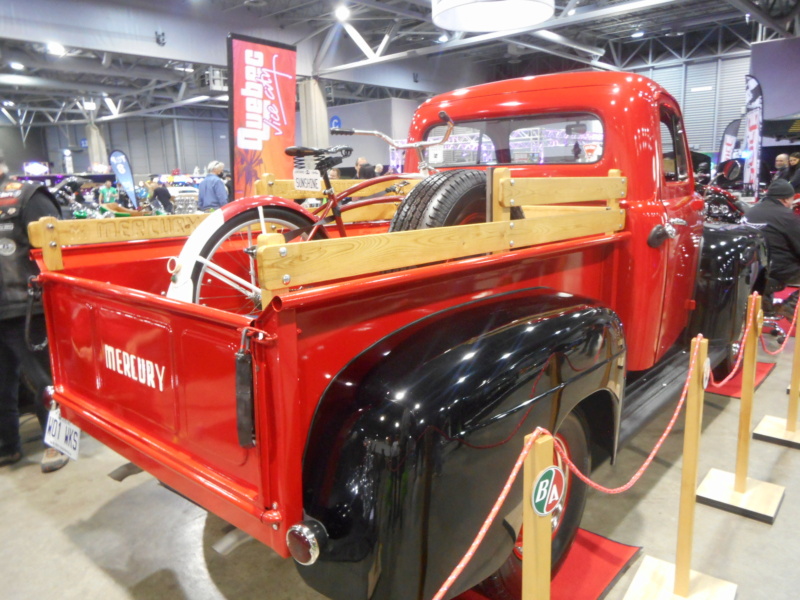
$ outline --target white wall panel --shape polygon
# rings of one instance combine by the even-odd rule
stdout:
[[[690,146],[699,151],[715,151],[717,143],[714,137],[715,127],[715,111],[718,87],[717,74],[717,61],[688,64],[686,72],[685,95],[683,107],[686,131]]]
[[[684,70],[683,66],[670,66],[672,67],[655,68],[647,70],[642,74],[646,74],[651,78],[667,90],[679,103],[683,103],[684,99]]]
[[[717,59],[662,68],[652,67],[637,70],[636,72],[652,78],[670,92],[680,103],[684,117],[688,140],[691,147],[702,152],[718,152],[720,139],[726,126],[733,119],[741,116],[741,110],[744,104],[744,75],[749,72],[750,57],[740,57],[731,59]]]
[[[722,60],[720,64],[720,82],[717,118],[716,138],[718,147],[725,128],[733,119],[741,119],[744,113],[745,101],[745,76],[749,73],[750,61],[748,57]],[[743,139],[744,127],[740,124],[739,138]]]

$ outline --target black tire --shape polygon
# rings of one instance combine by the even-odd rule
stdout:
[[[554,535],[552,546],[552,563],[554,572],[558,569],[575,537],[583,515],[588,486],[570,472],[567,477],[567,484],[561,513],[555,517],[559,518]],[[476,587],[482,594],[493,600],[520,600],[522,593],[521,533],[513,549],[505,563],[492,575]],[[565,418],[556,435],[565,445],[574,464],[584,473],[588,473],[591,465],[591,456],[588,429],[581,414],[574,411]]]
[[[257,270],[255,266],[255,257],[243,251],[246,247],[254,245],[257,237],[261,232],[261,221],[258,208],[251,208],[237,215],[218,229],[199,253],[204,259],[220,265],[230,272],[257,285]],[[207,266],[199,261],[194,265],[192,275],[195,303],[242,314],[251,314],[261,310],[260,302],[254,296],[245,294],[207,274]],[[314,223],[303,215],[286,208],[271,206],[264,206],[263,211],[264,220],[269,232],[283,232],[305,227],[312,227]],[[306,239],[307,235],[297,238],[297,242]],[[219,252],[223,245],[227,246],[224,252]]]
[[[440,172],[422,181],[406,197],[391,222],[389,231],[403,231],[480,222],[486,222],[486,175],[484,171],[460,169]]]

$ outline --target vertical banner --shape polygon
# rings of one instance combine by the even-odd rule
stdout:
[[[744,185],[752,187],[753,195],[757,195],[758,191],[760,164],[761,131],[763,114],[763,96],[761,87],[757,79],[750,75],[746,75],[746,110],[745,121],[746,125],[745,142],[746,159],[744,177]]]
[[[228,36],[229,85],[231,164],[235,199],[254,195],[256,182],[263,173],[273,173],[279,178],[288,179],[292,177],[293,160],[284,153],[285,148],[294,144],[296,112],[296,52],[295,47],[232,34]]]
[[[726,128],[723,135],[720,146],[718,163],[720,163],[734,158],[734,152],[736,145],[741,118],[737,118],[730,122]]]
[[[119,150],[113,150],[109,157],[109,162],[116,177],[117,182],[124,190],[128,196],[131,208],[138,209],[138,202],[136,196],[134,179],[127,155],[123,152]]]

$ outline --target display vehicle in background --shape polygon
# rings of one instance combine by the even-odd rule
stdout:
[[[363,182],[330,181],[330,200],[312,212],[299,205],[291,185],[264,176],[266,195],[238,200],[211,214],[90,222],[92,239],[40,223],[31,228],[39,253],[57,402],[60,414],[179,492],[286,556],[293,556],[306,583],[336,600],[431,599],[462,556],[494,503],[523,445],[523,437],[540,425],[555,433],[577,465],[589,472],[593,457],[614,456],[619,446],[675,399],[686,377],[689,339],[700,331],[710,340],[712,362],[719,371],[730,368],[744,319],[746,299],[759,274],[764,242],[756,230],[731,223],[704,227],[704,200],[695,190],[681,114],[675,98],[649,79],[633,74],[588,72],[523,78],[456,90],[424,102],[411,122],[405,173]],[[520,598],[521,481],[448,598],[476,585],[491,598]],[[552,516],[555,564],[571,543],[584,510],[586,487],[570,474],[565,495]],[[291,154],[316,156],[324,173],[347,149],[324,149],[293,148]]]

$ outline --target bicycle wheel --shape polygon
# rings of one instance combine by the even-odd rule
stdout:
[[[300,228],[313,226],[313,222],[301,214],[282,207],[268,206],[251,208],[235,216],[218,228],[200,251],[192,271],[193,301],[199,304],[241,314],[251,314],[262,310],[255,252],[257,236],[263,233],[283,233]],[[308,233],[294,239],[300,241],[308,238]]]

